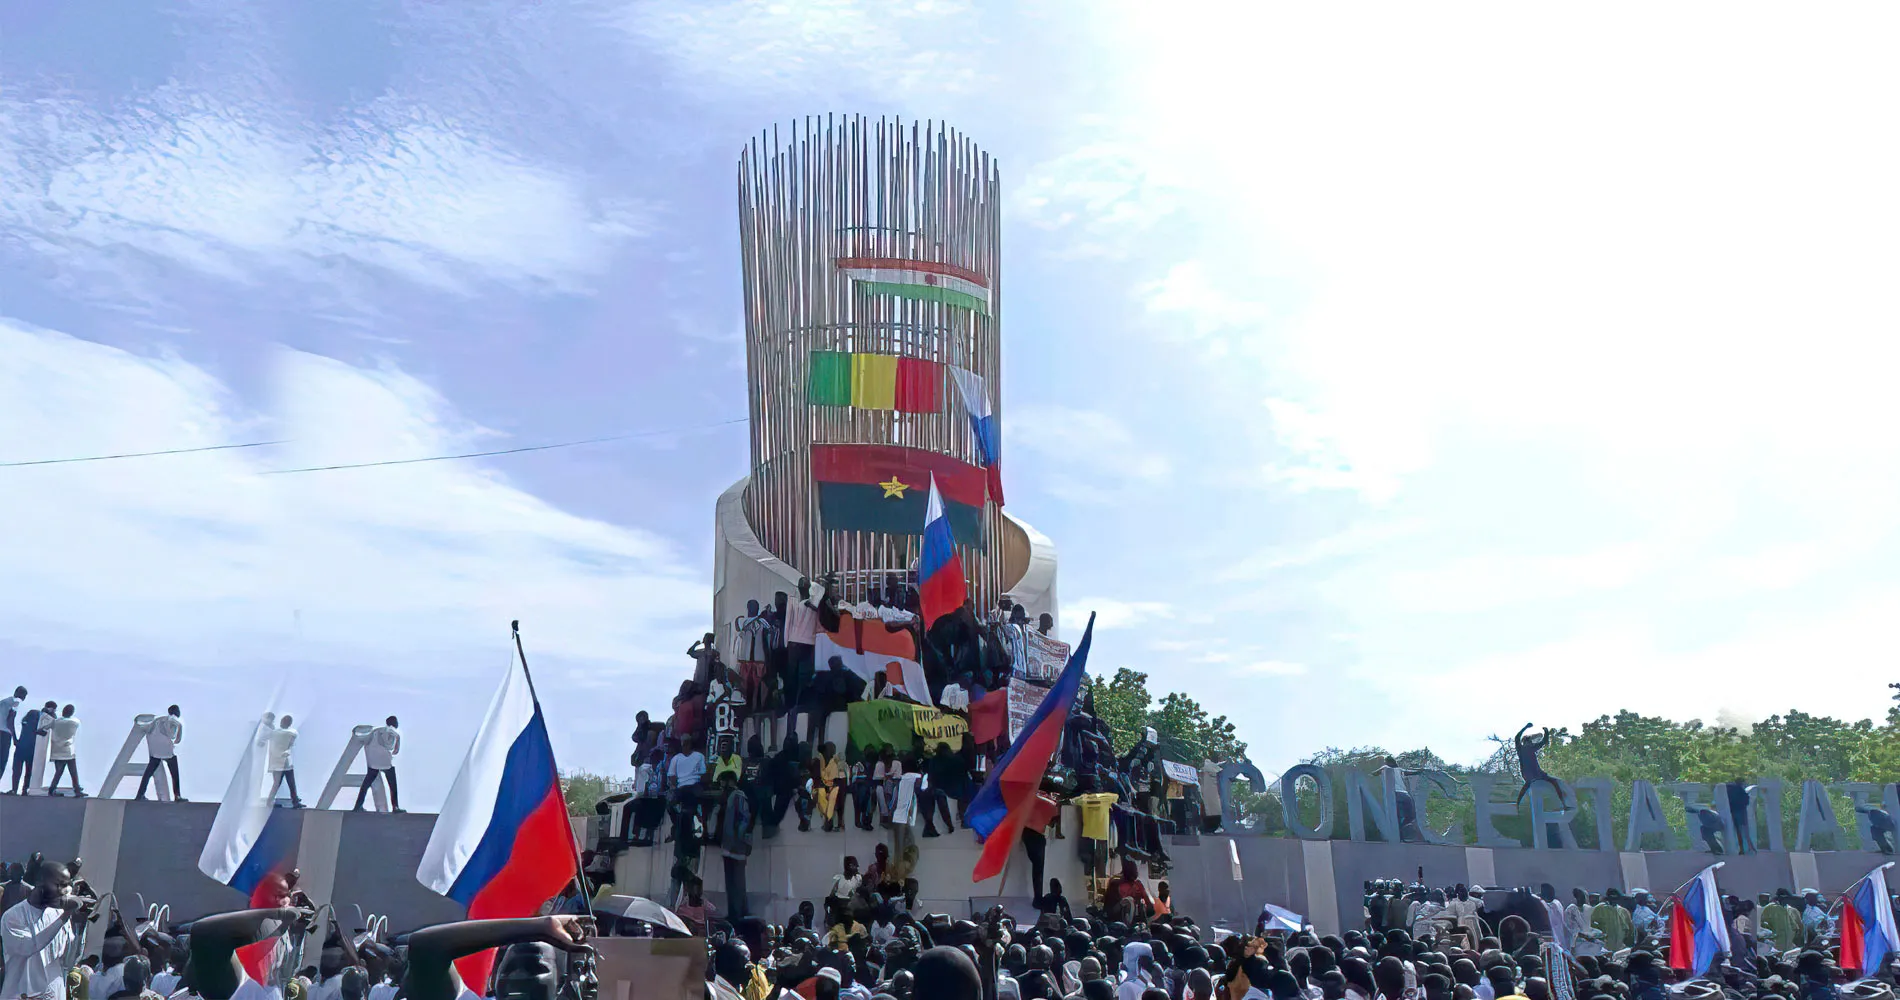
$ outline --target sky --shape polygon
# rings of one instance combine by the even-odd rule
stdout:
[[[0,684],[79,706],[86,785],[93,787],[136,713],[183,705],[185,791],[214,799],[236,759],[245,721],[270,704],[299,718],[307,787],[330,769],[352,724],[402,718],[405,805],[438,804],[509,655],[508,621],[519,618],[563,767],[625,774],[633,712],[662,712],[709,617],[713,500],[746,471],[745,384],[734,180],[739,148],[762,130],[820,113],[948,120],[999,159],[1003,186],[1003,408],[1010,508],[1058,543],[1065,626],[1099,613],[1093,669],[1134,668],[1232,718],[1264,770],[1331,746],[1427,747],[1469,761],[1526,722],[1569,727],[1616,709],[1734,722],[1790,709],[1879,719],[1900,649],[1899,349],[1900,167],[1891,5],[1356,5],[930,0],[613,0],[75,4],[25,0],[0,5],[0,463],[261,442],[264,446],[115,461],[0,467]],[[483,459],[287,474],[278,470],[499,449],[624,434],[612,443]]]

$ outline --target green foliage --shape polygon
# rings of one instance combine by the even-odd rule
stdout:
[[[609,784],[619,779],[580,770],[563,773],[560,778],[569,814],[574,816],[593,815],[597,802],[608,794]]]
[[[1157,707],[1147,687],[1148,675],[1123,666],[1106,682],[1090,679],[1096,715],[1109,725],[1116,753],[1124,753],[1135,745],[1149,726],[1156,730],[1162,758],[1197,767],[1211,755],[1223,760],[1236,760],[1245,754],[1246,744],[1237,737],[1235,726],[1224,716],[1211,717],[1193,698],[1179,692],[1169,692]]]
[[[1880,726],[1869,720],[1852,722],[1790,710],[1745,727],[1708,726],[1699,720],[1682,722],[1625,711],[1584,723],[1577,732],[1557,729],[1538,759],[1545,770],[1568,783],[1598,777],[1611,779],[1612,834],[1619,846],[1626,833],[1632,781],[1653,782],[1674,831],[1674,846],[1692,847],[1681,800],[1668,789],[1675,782],[1713,783],[1781,779],[1784,836],[1792,841],[1799,815],[1801,781],[1887,783],[1900,781],[1900,707],[1895,707]],[[1448,765],[1426,748],[1394,755],[1403,768],[1440,768],[1462,784],[1475,774],[1495,776],[1499,795],[1515,794],[1521,777],[1511,734],[1493,736],[1497,749],[1475,767]],[[1335,837],[1348,836],[1342,771],[1351,768],[1371,773],[1384,761],[1386,750],[1372,746],[1347,749],[1328,748],[1305,759],[1327,769],[1333,778]],[[1475,813],[1468,785],[1457,800],[1429,795],[1426,820],[1435,830],[1449,827],[1467,843],[1475,840]],[[1596,847],[1593,796],[1581,793],[1580,814],[1573,827],[1585,847]],[[1839,792],[1832,793],[1847,849],[1860,846],[1850,799]],[[1498,832],[1528,844],[1530,840],[1526,815],[1498,817]],[[1296,809],[1305,823],[1316,821],[1320,806],[1304,783]],[[1249,805],[1275,815],[1279,811],[1277,787]]]

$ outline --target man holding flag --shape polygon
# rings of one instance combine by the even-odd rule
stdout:
[[[1672,896],[1673,906],[1670,915],[1670,968],[1691,971],[1696,977],[1706,974],[1717,955],[1732,953],[1727,920],[1723,912],[1721,896],[1715,880],[1715,871],[1724,865],[1719,862],[1706,867]]]
[[[1022,728],[1020,734],[994,768],[967,811],[966,825],[976,832],[984,847],[972,873],[972,882],[979,882],[1001,873],[1010,850],[1034,812],[1041,783],[1057,747],[1086,672],[1086,660],[1091,645],[1094,617],[1091,613],[1083,638],[1047,695]]]
[[[515,624],[516,653],[475,736],[435,824],[416,876],[424,885],[465,905],[470,920],[532,916],[576,876],[583,877],[552,748]],[[490,948],[457,959],[454,964],[465,986],[478,995],[484,993],[495,953]]]
[[[1887,959],[1900,948],[1900,934],[1897,930],[1884,872],[1894,864],[1890,862],[1873,870],[1856,882],[1843,897],[1838,964],[1841,968],[1858,970],[1863,977],[1876,977],[1883,973]]]
[[[301,816],[271,808],[275,780],[269,768],[271,739],[276,730],[276,714],[267,711],[251,728],[237,766],[223,796],[199,860],[199,869],[206,875],[243,893],[251,910],[281,909],[291,904],[288,875],[292,869],[301,835]],[[279,992],[289,971],[282,967],[293,948],[287,936],[294,924],[287,921],[260,922],[256,936],[232,946],[246,979],[265,989]]]

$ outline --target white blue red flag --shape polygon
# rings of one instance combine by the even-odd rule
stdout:
[[[1025,724],[1013,744],[997,764],[967,810],[967,824],[983,842],[983,850],[972,872],[973,883],[1000,874],[1010,851],[1036,807],[1038,793],[1047,768],[1057,748],[1086,672],[1086,660],[1091,645],[1094,616],[1092,612],[1083,636],[1062,673]]]
[[[1854,885],[1844,897],[1840,935],[1839,965],[1843,968],[1859,970],[1866,977],[1878,976],[1888,956],[1900,950],[1900,933],[1896,933],[1896,925],[1885,876],[1889,863],[1873,870]]]
[[[977,453],[988,474],[988,487],[991,497],[1000,507],[1004,502],[1000,473],[1000,425],[991,407],[984,378],[969,370],[953,366],[948,369],[957,385],[972,432]]]
[[[1723,914],[1721,896],[1715,880],[1715,871],[1723,865],[1719,862],[1704,869],[1675,896],[1670,925],[1670,964],[1672,968],[1690,970],[1697,977],[1707,972],[1717,955],[1731,952],[1727,921]]]
[[[942,617],[962,607],[968,596],[963,567],[955,547],[953,533],[933,474],[930,481],[922,548],[918,573],[920,608],[926,630]]]
[[[546,724],[520,659],[513,659],[463,762],[436,822],[417,872],[418,880],[434,891],[464,904],[469,920],[535,916],[546,901],[560,892],[577,873],[572,833]],[[490,950],[456,961],[464,985],[481,995],[485,989],[494,953]]]
[[[284,877],[294,866],[302,828],[298,814],[273,808],[270,798],[274,776],[269,772],[269,737],[275,728],[275,715],[267,714],[252,726],[242,755],[219,806],[199,860],[199,869],[206,875],[243,893],[253,909],[281,906],[287,887]],[[239,961],[253,980],[265,986],[273,986],[275,958],[280,941],[274,937],[238,949]]]

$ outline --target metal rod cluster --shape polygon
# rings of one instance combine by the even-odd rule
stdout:
[[[827,531],[820,521],[810,459],[811,444],[885,444],[924,449],[980,464],[955,384],[940,386],[941,407],[931,414],[811,405],[807,398],[810,351],[881,352],[970,369],[982,377],[992,410],[1000,420],[1000,190],[995,162],[964,136],[943,124],[857,116],[825,116],[755,137],[739,157],[738,184],[750,402],[752,477],[745,506],[754,531],[771,552],[809,576],[838,571],[845,599],[856,600],[883,575],[910,572],[919,554],[920,538],[859,531]],[[992,297],[988,316],[956,305],[862,292],[835,264],[851,257],[902,258],[958,265],[986,276]],[[984,505],[987,550],[961,549],[973,596],[984,607],[1003,591],[1004,531],[1000,510],[993,501]]]

